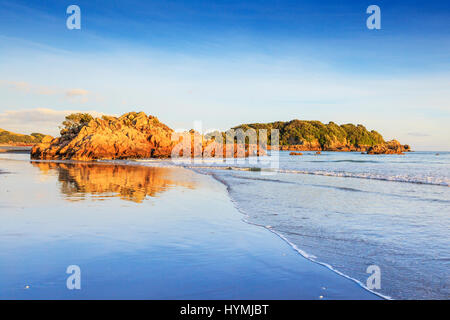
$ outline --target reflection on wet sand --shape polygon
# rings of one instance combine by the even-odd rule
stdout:
[[[195,189],[195,183],[184,176],[179,168],[168,168],[122,165],[98,164],[64,163],[43,162],[32,162],[33,166],[37,167],[45,174],[51,174],[51,172],[57,171],[62,193],[67,196],[67,200],[72,201],[83,200],[88,195],[94,195],[96,199],[101,200],[111,197],[119,197],[124,200],[132,201],[140,203],[148,196],[155,197],[160,193],[165,191],[174,186],[181,186],[191,189]]]

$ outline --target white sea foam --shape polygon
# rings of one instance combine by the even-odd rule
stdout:
[[[419,176],[397,175],[386,175],[370,173],[358,173],[339,171],[324,171],[316,170],[318,171],[295,170],[281,170],[283,169],[277,171],[281,173],[305,174],[337,177],[344,177],[366,179],[380,180],[384,181],[401,182],[407,183],[426,184],[433,185],[450,186],[450,181],[449,179],[430,176]]]
[[[393,175],[387,175],[371,173],[359,173],[340,171],[325,171],[317,170],[313,171],[303,170],[295,170],[279,169],[274,172],[283,173],[315,175],[335,177],[366,179],[397,182],[408,183],[423,184],[443,186],[450,186],[450,179],[433,176],[425,176]],[[247,171],[274,171],[269,169],[258,167],[248,167],[224,166],[186,165],[187,168],[196,168],[209,169],[224,170]]]
[[[450,153],[440,153],[439,157],[432,153],[415,153],[404,156],[372,156],[347,153],[326,153],[319,156],[295,157],[281,156],[279,174],[268,178],[256,172],[266,168],[255,168],[247,165],[233,166],[206,164],[187,166],[196,170],[212,175],[227,186],[231,198],[237,209],[245,215],[244,221],[265,228],[285,241],[302,256],[331,270],[355,282],[362,287],[384,298],[414,299],[438,299],[448,296],[448,280],[445,276],[448,261],[434,258],[448,255],[449,228],[450,218],[448,208],[450,197]],[[379,265],[383,273],[382,290],[369,290],[365,285],[367,265]]]
[[[315,179],[314,176],[326,176],[340,178],[375,180],[384,181],[390,185],[391,191],[396,189],[394,182],[415,184],[416,187],[411,186],[403,189],[418,188],[426,188],[428,185],[432,193],[435,187],[450,186],[450,179],[448,173],[448,164],[444,161],[431,163],[417,160],[400,162],[400,160],[391,161],[390,158],[370,161],[336,161],[335,159],[328,161],[311,161],[306,164],[300,159],[291,161],[290,158],[282,157],[280,168],[277,172],[284,175],[278,178],[290,184],[298,180],[292,176],[298,174],[311,176],[311,179]],[[258,203],[259,198],[248,198],[246,203],[242,202],[242,199],[235,199],[230,192],[230,197],[237,209],[245,215],[242,221],[257,226],[262,227],[275,234],[288,244],[298,253],[305,258],[313,262],[323,266],[342,276],[356,283],[363,288],[385,299],[391,299],[391,296],[398,297],[410,297],[411,293],[414,288],[407,289],[403,292],[397,291],[405,289],[390,283],[388,294],[384,289],[382,293],[370,289],[361,281],[356,278],[364,279],[363,275],[354,273],[355,269],[360,270],[366,262],[364,260],[358,261],[353,260],[351,263],[357,263],[357,265],[350,268],[346,256],[342,257],[338,265],[341,267],[335,267],[333,263],[328,263],[323,261],[336,261],[324,259],[323,252],[320,252],[322,246],[326,246],[327,242],[334,243],[336,233],[331,233],[326,235],[325,239],[315,243],[315,247],[311,247],[312,253],[301,248],[302,241],[297,240],[295,234],[293,239],[288,239],[290,232],[284,232],[287,230],[281,230],[277,227],[271,227],[272,223],[270,219],[264,224],[254,223],[259,220],[253,218],[258,214],[259,206],[249,207],[248,203]],[[238,176],[258,178],[256,171],[265,170],[269,170],[268,168],[253,166],[249,166],[249,164],[233,165],[228,165],[225,163],[218,163],[214,161],[204,161],[196,164],[187,162],[155,159],[149,159],[147,160],[138,160],[126,161],[122,160],[109,162],[133,165],[156,166],[179,166],[192,169],[198,172],[209,174],[226,185],[229,191],[236,187],[232,179],[241,178]],[[335,183],[344,191],[349,188],[347,184],[353,188],[359,184],[355,181],[351,183],[348,179],[329,184],[336,189]],[[352,245],[358,245],[359,249],[363,249],[372,244],[363,237],[356,239]],[[370,221],[358,220],[361,232],[367,232],[363,230],[370,228]],[[433,295],[430,297],[440,297],[438,296],[446,293],[439,289],[433,293],[434,288],[430,288]],[[420,201],[434,198],[435,194],[420,195]],[[291,213],[291,207],[284,208],[282,205],[276,207],[280,210]],[[402,194],[402,198],[408,199],[413,196],[416,197],[420,194]],[[436,206],[444,204],[449,200],[435,201]],[[389,192],[380,192],[372,192],[374,195],[381,196]],[[436,234],[432,229],[422,229],[426,232]],[[250,210],[252,218],[245,212],[244,207]],[[317,226],[321,227],[322,221],[313,221]],[[341,247],[340,250],[348,250],[352,251],[351,247]],[[388,259],[401,259],[397,256],[388,256]],[[342,155],[340,154],[336,156],[346,156],[355,157],[355,155],[346,154]],[[443,192],[445,198],[446,190],[442,189],[436,192]],[[392,194],[390,199],[395,199],[398,195]],[[239,188],[247,186],[245,184],[238,184]],[[367,192],[361,192],[365,197],[369,196]],[[358,244],[359,239],[364,239],[363,243]],[[228,170],[234,171],[234,173],[226,174]],[[418,222],[416,221],[413,228],[417,228]],[[257,178],[254,184],[260,185]],[[319,182],[314,182],[311,186],[315,186]],[[321,254],[319,255],[314,253],[318,250]],[[356,213],[352,213],[352,217],[356,217]],[[427,216],[419,216],[419,220]],[[268,180],[266,177],[258,180]],[[270,181],[276,182],[276,179],[270,179]],[[274,183],[273,188],[279,188]],[[387,236],[387,234],[378,236],[383,237]],[[321,181],[321,185],[327,182]],[[294,184],[293,189],[298,188]],[[294,216],[289,219],[297,219]],[[404,201],[402,200],[391,200],[393,201]],[[439,267],[437,264],[436,269],[437,271]],[[405,226],[409,223],[405,221]],[[422,223],[425,227],[427,223]],[[433,248],[438,248],[435,244]],[[390,274],[395,279],[395,275]],[[393,248],[387,248],[389,251]],[[426,206],[430,206],[429,202]],[[412,230],[416,234],[416,230]],[[407,263],[407,259],[403,262]],[[396,205],[396,202],[391,203]],[[417,163],[413,165],[410,163]],[[288,186],[285,182],[284,185]]]
[[[382,298],[390,300],[393,299],[389,296],[385,295],[370,289],[360,281],[345,274],[335,268],[329,264],[317,260],[317,257],[301,249],[295,244],[291,242],[281,233],[276,230],[271,226],[262,225],[249,221],[249,217],[245,210],[241,207],[237,201],[236,202],[231,196],[230,199],[234,205],[244,216],[242,220],[246,223],[260,227],[262,227],[277,235],[303,257],[317,264],[321,265],[342,276],[356,283],[363,288],[376,295]],[[225,185],[229,191],[230,186],[227,182],[216,175],[208,173],[218,181]],[[196,170],[196,172],[203,173],[200,171]]]

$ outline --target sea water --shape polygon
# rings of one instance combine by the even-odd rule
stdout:
[[[242,215],[231,202],[225,186],[210,177],[181,168],[175,168],[167,161],[155,169],[118,160],[119,164],[65,161],[30,161],[27,154],[4,154],[0,159],[0,299],[376,299],[380,297],[362,288],[352,281],[303,258],[275,234],[263,228],[242,222]],[[77,287],[71,281],[74,269],[79,270]]]
[[[370,265],[380,269],[380,288],[372,290],[395,299],[450,299],[449,279],[450,273],[450,152],[414,152],[403,155],[369,155],[345,152],[327,152],[317,155],[313,152],[306,152],[301,156],[290,156],[288,152],[280,152],[278,169],[273,172],[257,171],[258,165],[248,160],[233,164],[207,160],[192,164],[182,164],[172,161],[153,160],[136,162],[126,161],[112,161],[121,164],[167,167],[181,165],[212,176],[227,186],[230,197],[246,222],[265,227],[286,241],[300,254],[311,260],[324,265],[345,277],[349,277],[363,286],[371,285],[367,281],[371,274],[367,272]],[[29,157],[26,155],[11,155],[3,154],[2,158],[8,158]]]
[[[212,175],[228,186],[229,193],[236,206],[244,213],[247,222],[265,226],[282,237],[309,259],[322,263],[342,274],[352,278],[365,286],[370,285],[367,280],[371,274],[367,272],[370,265],[380,269],[380,288],[373,290],[395,299],[449,299],[450,293],[450,152],[414,152],[403,155],[372,155],[344,152],[327,152],[317,155],[313,152],[306,152],[301,156],[290,156],[288,152],[280,152],[278,170],[270,175],[257,171],[254,164],[243,163],[231,165],[224,163],[210,163],[206,161],[188,166]]]

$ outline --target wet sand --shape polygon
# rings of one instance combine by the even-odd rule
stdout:
[[[380,299],[356,283],[304,258],[283,240],[266,229],[243,222],[243,217],[230,200],[225,186],[211,177],[180,168],[168,168],[128,167],[112,165],[29,162],[25,155],[15,155],[15,159],[0,159],[0,169],[12,173],[0,176],[0,299]],[[81,290],[67,290],[66,285],[66,267],[77,264],[81,269]]]

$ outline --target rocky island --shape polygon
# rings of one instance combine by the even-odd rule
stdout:
[[[67,116],[63,124],[60,137],[56,138],[49,136],[44,137],[40,143],[35,145],[31,151],[31,158],[49,160],[54,159],[87,161],[88,160],[160,158],[168,158],[172,156],[173,149],[183,143],[183,134],[177,139],[173,130],[153,116],[148,116],[143,112],[130,112],[119,117],[105,116],[98,118],[94,118],[88,114],[74,114]],[[223,154],[227,157],[245,157],[251,155],[265,154],[265,151],[254,145],[234,144],[233,150],[228,150],[225,145],[191,130],[188,135],[188,149],[182,148],[175,153],[182,157],[184,152],[188,152],[190,156],[215,156],[218,150],[223,150]]]
[[[319,121],[292,120],[287,122],[282,122],[243,124],[232,128],[247,130],[251,128],[257,131],[264,129],[268,132],[272,129],[279,129],[279,149],[285,151],[356,151],[371,154],[400,154],[411,150],[409,145],[402,145],[397,140],[385,141],[380,133],[375,130],[369,131],[362,125],[347,124],[339,125],[333,122],[326,124]],[[269,144],[271,138],[269,134]]]
[[[97,160],[104,159],[170,158],[175,147],[179,146],[181,139],[174,139],[174,131],[155,117],[141,112],[130,112],[119,117],[105,116],[94,118],[88,114],[73,114],[66,117],[60,132],[61,136],[56,138],[50,136],[40,137],[41,141],[31,149],[31,159]],[[246,131],[253,128],[259,136],[259,129],[265,129],[269,132],[267,149],[270,149],[271,138],[269,129],[279,129],[280,144],[277,148],[281,150],[298,151],[351,151],[367,152],[369,154],[398,154],[410,150],[409,145],[403,145],[395,140],[386,142],[377,131],[369,131],[362,125],[345,124],[340,126],[332,122],[325,124],[318,121],[309,121],[293,120],[289,122],[276,122],[264,124],[246,124],[231,128],[235,130],[240,129]],[[207,135],[203,136],[191,129],[188,149],[184,148],[179,150],[174,153],[182,156],[184,152],[188,152],[191,156],[215,156],[218,150],[222,150],[225,157],[234,157],[265,154],[265,150],[257,145],[239,143],[235,138],[233,148],[229,149],[222,143]],[[219,132],[216,136],[226,136],[227,132]]]

